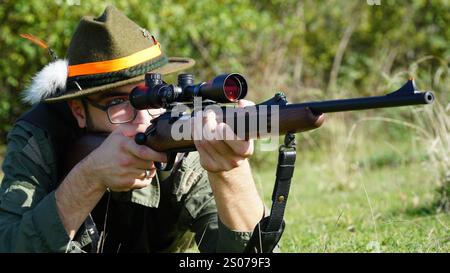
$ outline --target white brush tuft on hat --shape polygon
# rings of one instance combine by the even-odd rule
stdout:
[[[25,90],[24,95],[22,100],[27,103],[34,104],[39,102],[56,94],[60,92],[64,92],[66,88],[66,84],[68,73],[68,61],[65,59],[59,59],[48,64],[39,72],[34,76],[32,81],[29,87]]]

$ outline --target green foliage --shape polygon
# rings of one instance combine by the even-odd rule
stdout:
[[[435,182],[441,182],[442,203],[448,204],[450,185],[448,173],[448,125],[450,38],[450,1],[430,0],[382,0],[379,6],[368,5],[366,1],[262,0],[198,0],[192,1],[170,0],[112,0],[107,2],[115,5],[140,25],[147,28],[161,43],[164,51],[170,56],[190,56],[198,62],[192,71],[198,80],[205,80],[221,72],[240,72],[248,78],[250,88],[249,97],[257,102],[271,96],[276,91],[283,90],[292,102],[306,100],[382,94],[401,86],[410,75],[415,77],[419,88],[435,90],[441,110],[425,116],[421,109],[403,108],[331,115],[321,129],[299,135],[299,158],[286,218],[288,228],[282,242],[287,252],[358,251],[449,251],[448,231],[449,215],[432,214],[421,218],[406,213],[410,207],[431,207]],[[107,3],[91,0],[0,0],[0,143],[5,143],[4,138],[16,118],[30,106],[21,103],[20,95],[31,79],[50,59],[46,51],[20,37],[20,33],[31,33],[48,43],[63,58],[72,34],[80,18],[85,15],[99,16]],[[265,194],[265,201],[269,204],[274,179],[276,152],[257,153],[252,158],[255,181]],[[433,147],[425,151],[419,147]],[[447,114],[444,122],[439,119]]]
[[[386,0],[379,6],[372,6],[363,1],[344,1],[332,0],[325,3],[311,0],[299,1],[257,0],[199,0],[195,1],[165,0],[146,1],[138,0],[123,1],[109,1],[142,26],[147,27],[160,41],[169,56],[191,56],[198,62],[194,72],[198,78],[204,79],[225,71],[237,71],[246,75],[253,87],[250,98],[257,100],[267,97],[277,89],[283,89],[294,101],[311,97],[328,98],[351,94],[371,94],[384,92],[387,86],[404,81],[407,73],[414,74],[409,67],[414,61],[426,56],[434,56],[434,61],[428,63],[429,71],[435,71],[440,67],[448,67],[450,30],[447,25],[450,20],[448,1],[435,1],[413,0],[400,3]],[[64,56],[72,33],[79,19],[85,15],[99,15],[107,4],[91,0],[40,0],[22,1],[3,0],[0,9],[0,72],[0,135],[4,136],[17,116],[28,107],[20,102],[20,95],[35,73],[50,61],[45,51],[18,36],[22,33],[30,33],[46,41],[60,56]],[[299,88],[310,92],[297,93]],[[394,77],[397,73],[403,73],[401,78]]]
[[[335,186],[336,175],[329,175],[330,158],[335,158],[336,154],[320,153],[319,157],[315,151],[302,149],[298,155],[285,215],[286,229],[281,241],[282,252],[442,252],[447,253],[450,249],[448,234],[450,222],[450,214],[438,208],[435,197],[434,186],[436,182],[433,176],[435,169],[431,169],[426,159],[421,158],[427,151],[427,147],[418,147],[412,142],[388,142],[383,139],[372,139],[365,142],[366,146],[352,151],[349,162],[360,161],[368,163],[357,166],[345,178],[353,183],[352,187],[340,188]],[[271,197],[276,168],[272,165],[253,171],[256,183],[262,190],[266,204],[271,204]]]

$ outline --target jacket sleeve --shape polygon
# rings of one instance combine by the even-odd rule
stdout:
[[[56,169],[51,144],[42,130],[24,122],[18,122],[8,136],[8,143],[6,155],[2,166],[4,174],[0,189],[0,252],[60,252],[67,251],[69,238],[58,215],[52,183],[56,183]]]
[[[188,220],[189,229],[195,234],[195,238],[199,251],[208,253],[215,252],[243,252],[244,248],[251,237],[252,232],[240,232],[231,230],[222,223],[218,217],[217,208],[211,188],[209,184],[207,172],[201,168],[197,154],[193,153],[195,157],[190,155],[187,160],[188,164],[184,165],[186,173],[179,179],[187,181],[181,181],[181,185],[191,185],[185,196],[184,203],[184,207],[182,211],[183,218]]]
[[[209,213],[204,216],[201,212],[201,216],[194,220],[192,227],[192,230],[195,234],[196,243],[200,251],[209,253],[213,252],[224,253],[239,253],[243,252],[252,235],[252,232],[245,232],[235,231],[230,229],[220,221],[217,213]]]

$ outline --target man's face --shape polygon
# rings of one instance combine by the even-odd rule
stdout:
[[[81,128],[86,127],[89,132],[111,132],[117,128],[122,123],[150,125],[152,120],[164,111],[163,109],[138,110],[134,110],[128,101],[130,93],[135,86],[141,83],[134,83],[123,86],[101,93],[89,96],[84,100],[84,104],[81,100],[75,100],[69,101],[69,105]],[[120,124],[113,124],[117,122]]]

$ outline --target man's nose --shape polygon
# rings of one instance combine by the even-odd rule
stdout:
[[[137,113],[136,117],[133,122],[133,124],[150,124],[151,118],[147,110],[138,110]]]

